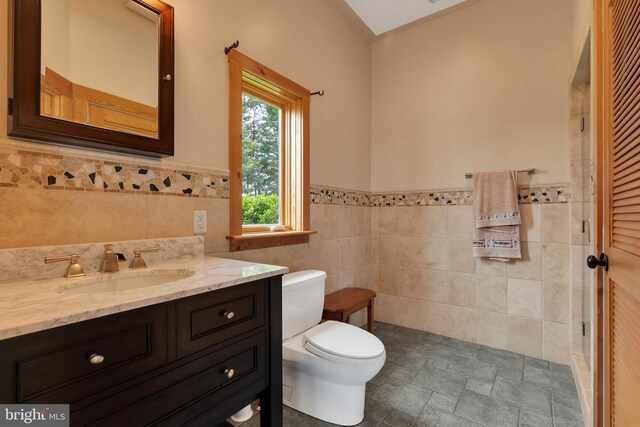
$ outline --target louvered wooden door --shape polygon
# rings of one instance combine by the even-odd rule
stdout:
[[[604,274],[604,315],[605,425],[625,427],[640,425],[640,0],[606,0],[604,11],[604,70],[603,171],[604,249],[609,257],[609,271]]]

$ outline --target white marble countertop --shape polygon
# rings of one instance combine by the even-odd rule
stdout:
[[[149,266],[145,269],[133,270],[126,268],[126,264],[121,265],[121,272],[113,274],[91,273],[84,277],[75,279],[59,278],[48,280],[28,281],[0,284],[0,339],[5,339],[116,313],[186,297],[273,276],[287,273],[289,268],[206,256],[199,256]],[[193,272],[191,276],[169,283],[122,291],[87,293],[65,293],[64,289],[78,287],[93,281],[162,273]]]

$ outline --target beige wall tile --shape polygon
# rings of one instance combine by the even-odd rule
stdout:
[[[570,205],[566,203],[561,204],[542,204],[542,241],[546,243],[569,243],[570,237],[570,230],[569,226],[570,222]]]
[[[399,228],[407,208],[399,207],[385,207],[383,208],[379,208],[378,215],[378,231],[380,236],[400,236],[407,235]]]
[[[565,285],[549,283],[543,283],[543,319],[546,321],[567,324],[569,323],[571,309],[570,306],[570,288]]]
[[[360,237],[369,235],[371,230],[369,208],[360,206],[353,207],[354,229],[354,235]]]
[[[448,272],[449,303],[460,306],[475,308],[476,304],[476,278],[475,274],[469,274],[452,272]]]
[[[500,262],[484,258],[475,258],[476,262],[476,274],[485,275],[490,275],[495,276],[506,277],[507,273],[507,267],[508,263]]]
[[[471,240],[448,240],[448,269],[452,271],[468,273],[475,273],[476,261],[473,255],[473,245]]]
[[[87,192],[84,195],[85,204],[84,213],[85,218],[84,229],[85,241],[89,242],[96,241],[108,241],[142,239],[147,238],[147,199],[153,197],[167,197],[165,196],[144,196],[129,194],[123,194]]]
[[[495,348],[506,349],[507,345],[507,315],[505,314],[478,310],[476,314],[477,343]]]
[[[521,250],[522,258],[518,260],[512,260],[508,263],[507,270],[507,277],[531,280],[541,280],[542,276],[541,267],[542,269],[542,244],[535,242],[522,242],[522,246]]]
[[[228,241],[226,237],[229,233],[229,199],[198,199],[194,199],[194,210],[207,210],[207,232],[205,235],[205,253],[224,251],[228,251],[229,247]]]
[[[328,275],[325,281],[325,295],[336,291],[340,289],[340,275],[338,274],[331,274],[333,275]]]
[[[476,323],[475,310],[471,308],[455,306],[448,304],[442,304],[430,302],[425,302],[424,321],[423,329],[435,333],[468,341],[475,342],[476,338]]]
[[[339,206],[339,237],[342,238],[354,237],[356,235],[355,216],[355,207],[351,206]]]
[[[31,190],[0,187],[0,206],[2,206],[2,221],[0,221],[0,248],[10,248],[88,242],[83,234],[84,204],[83,193],[59,190]],[[110,225],[116,226],[117,222]]]
[[[570,311],[571,315],[571,328],[576,329],[582,329],[583,309],[583,288],[575,287],[571,287],[571,307]]]
[[[409,298],[427,300],[441,302],[448,302],[449,298],[448,277],[446,271],[420,269],[383,265],[379,265],[379,281],[378,285],[381,292],[385,293]]]
[[[371,232],[372,236],[378,236],[379,234],[379,221],[380,211],[385,208],[376,207],[372,207],[371,210]]]
[[[169,237],[190,236],[194,235],[193,230],[193,212],[195,209],[194,198],[184,197],[166,197],[147,196],[148,222],[148,238],[160,238]],[[211,216],[211,212],[207,212],[207,219]]]
[[[586,200],[583,194],[583,169],[585,161],[581,160],[572,160],[570,166],[570,185],[572,200],[572,202],[582,202]]]
[[[507,312],[507,279],[505,278],[493,276],[484,276],[478,275],[476,279],[476,293],[477,291],[476,302],[477,308],[490,311],[505,313]]]
[[[344,238],[339,240],[339,247],[340,259],[339,270],[341,271],[353,269],[358,266],[357,257],[356,238]]]
[[[583,352],[582,339],[583,341],[582,330],[573,329],[571,330],[572,340],[572,347],[571,349],[572,353],[581,355],[585,354]]]
[[[508,330],[507,349],[519,353],[538,358],[542,357],[542,322],[539,320],[509,315],[508,318]]]
[[[401,297],[378,292],[375,301],[375,318],[379,321],[399,325],[400,320],[401,304],[400,305]]]
[[[473,228],[474,224],[473,219],[473,206],[448,206],[448,238],[467,239],[471,239],[473,236]]]
[[[540,242],[542,239],[542,227],[541,204],[522,204],[518,206],[521,212],[522,224],[520,227],[521,241]]]
[[[514,315],[529,317],[537,319],[541,319],[542,309],[542,287],[541,282],[536,281],[508,278],[508,313]]]
[[[586,258],[583,252],[583,247],[578,245],[571,245],[570,250],[570,286],[582,286],[583,276],[585,272],[586,266]]]
[[[586,240],[586,233],[582,232],[583,207],[584,203],[571,203],[570,206],[570,240],[571,244],[578,245],[583,244],[583,235]]]
[[[312,229],[319,233],[310,236],[310,241],[338,239],[339,235],[340,213],[341,206],[334,205],[312,204],[310,208],[311,224]]]
[[[340,288],[354,287],[370,289],[371,287],[371,280],[370,271],[367,265],[366,266],[346,271],[341,271],[339,275],[340,277]]]
[[[340,272],[340,258],[339,245],[338,241],[332,240],[334,241],[317,242],[310,245],[310,254],[309,258],[305,264],[303,269],[315,268],[327,272],[327,274],[334,274]]]
[[[568,244],[562,244],[544,243],[542,246],[542,277],[543,281],[550,282],[568,284],[570,275],[569,273],[570,251]]]
[[[376,309],[376,319],[380,321],[411,328],[419,329],[423,329],[425,314],[427,312],[426,305],[424,301],[410,299],[378,293],[375,301]]]
[[[568,364],[570,363],[571,348],[571,337],[568,325],[549,322],[543,322],[543,358],[557,363]]]
[[[443,238],[447,237],[447,223],[448,207],[444,206],[431,206],[425,207],[419,206],[421,207],[412,208],[417,210],[419,214],[420,230],[421,231],[420,235],[426,237]]]
[[[380,264],[407,266],[410,267],[435,269],[446,270],[447,262],[447,241],[443,239],[435,239],[399,237],[381,236],[379,238],[378,255]]]
[[[377,237],[372,237],[371,239],[370,256],[370,262],[377,265],[379,261],[378,253],[379,249],[379,238]]]

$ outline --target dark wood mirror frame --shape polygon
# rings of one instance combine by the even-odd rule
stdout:
[[[174,16],[173,7],[159,0],[133,0],[159,14],[159,53],[158,98],[159,139],[99,128],[40,115],[41,7],[42,0],[12,0],[11,6],[13,17],[10,35],[9,96],[8,135],[15,137],[67,145],[155,157],[174,155]]]

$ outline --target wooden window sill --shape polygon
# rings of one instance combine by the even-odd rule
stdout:
[[[258,249],[281,246],[300,244],[308,243],[310,234],[316,234],[317,231],[310,230],[308,231],[287,231],[265,232],[246,233],[241,235],[229,235],[225,237],[230,241],[229,246],[230,252]]]

